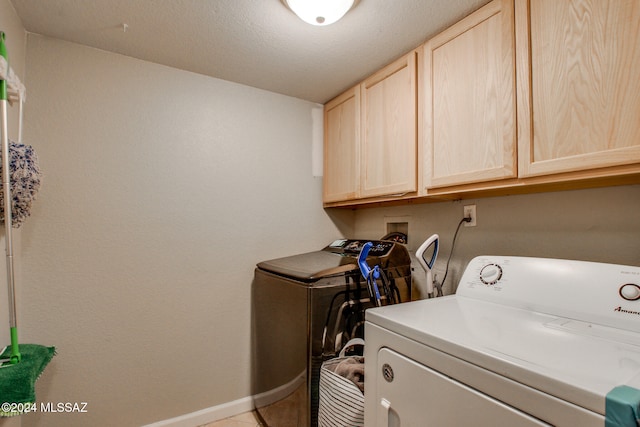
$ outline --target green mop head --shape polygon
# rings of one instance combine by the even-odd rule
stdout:
[[[16,364],[4,364],[0,366],[0,417],[8,417],[22,414],[18,409],[24,408],[24,403],[35,403],[35,383],[55,354],[55,347],[49,347],[33,344],[20,344],[21,362]],[[0,359],[6,359],[11,357],[11,347],[6,347],[0,356]],[[3,405],[4,403],[15,404],[17,405]]]

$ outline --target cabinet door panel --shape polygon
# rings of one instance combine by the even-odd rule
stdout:
[[[416,175],[417,144],[416,81],[416,53],[412,52],[374,75],[362,84],[362,111],[361,196],[367,197],[411,192],[417,189]]]
[[[324,165],[323,192],[325,202],[352,200],[356,199],[358,195],[359,174],[360,112],[360,88],[357,86],[325,105]]]
[[[486,181],[516,176],[515,87],[514,39],[513,5],[511,1],[496,0],[427,42],[424,47],[425,97],[424,113],[425,183],[427,188]]]
[[[530,3],[529,43],[520,43],[521,48],[530,45],[530,70],[523,69],[522,78],[526,78],[526,72],[530,72],[531,86],[521,88],[532,92],[522,94],[522,101],[531,103],[521,110],[528,116],[521,115],[524,134],[520,135],[521,176],[529,176],[590,169],[640,162],[640,56],[640,2],[623,0],[537,0]]]

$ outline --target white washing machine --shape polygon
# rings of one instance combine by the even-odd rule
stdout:
[[[640,267],[574,261],[516,257],[483,256],[472,259],[465,271],[455,295],[371,309],[366,312],[365,381],[365,426],[370,427],[388,427],[527,426],[604,427],[618,427],[637,426],[636,419],[640,408]]]

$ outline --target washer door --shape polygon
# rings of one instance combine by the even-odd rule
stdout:
[[[376,380],[377,426],[394,427],[428,427],[461,426],[488,427],[503,426],[518,427],[551,426],[546,423],[460,383],[387,348],[379,350],[376,375],[368,377]]]

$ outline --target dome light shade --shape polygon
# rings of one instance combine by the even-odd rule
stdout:
[[[310,24],[318,26],[325,26],[334,23],[343,17],[354,5],[354,0],[281,0],[301,19]]]

